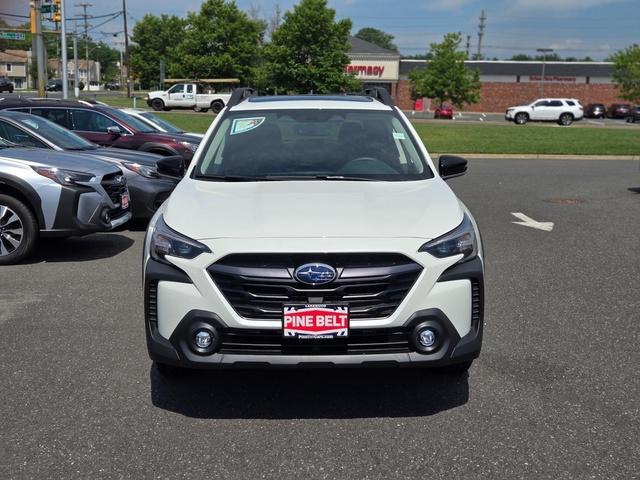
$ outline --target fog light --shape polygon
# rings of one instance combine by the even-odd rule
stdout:
[[[436,332],[429,328],[425,328],[420,330],[418,334],[418,340],[421,346],[428,348],[431,347],[435,344],[436,340]]]
[[[210,347],[212,343],[212,336],[211,332],[204,330],[199,330],[194,337],[194,342],[196,347],[202,349],[206,349]]]

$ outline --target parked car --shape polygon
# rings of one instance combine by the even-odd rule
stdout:
[[[12,110],[39,115],[75,132],[94,143],[104,146],[155,153],[165,156],[176,155],[182,156],[186,163],[190,162],[199,144],[199,139],[185,135],[169,134],[156,131],[143,122],[115,108],[99,104],[93,104],[88,102],[51,99],[0,99],[0,110]]]
[[[626,122],[631,123],[640,122],[640,105],[636,105],[630,109],[626,117]]]
[[[92,143],[75,133],[39,116],[13,111],[0,111],[0,137],[19,145],[82,153],[81,159],[92,157],[107,161],[122,169],[126,178],[131,198],[131,210],[134,218],[149,219],[160,205],[171,193],[180,179],[185,164],[181,156],[164,157],[154,154],[129,150],[101,147]]]
[[[91,157],[81,158],[76,154],[31,148],[18,147],[11,143],[0,139],[0,265],[14,264],[28,257],[32,252],[40,238],[75,236],[114,229],[127,222],[131,217],[127,184],[121,170],[114,165]]]
[[[6,92],[13,93],[14,89],[14,85],[8,78],[4,77],[0,77],[0,92]]]
[[[50,79],[47,83],[45,90],[52,92],[62,92],[63,86],[62,79]],[[82,81],[78,81],[78,86],[79,90],[84,90],[85,85]],[[74,82],[69,82],[68,87],[70,91],[74,89]]]
[[[183,134],[195,137],[201,140],[205,135],[185,131],[154,113],[143,109],[123,108],[122,111],[144,122],[156,130],[162,132],[173,134]]]
[[[547,98],[543,99],[539,99],[527,105],[516,106],[508,108],[505,114],[505,119],[513,122],[519,125],[523,125],[530,121],[552,121],[564,126],[570,125],[575,121],[581,120],[584,116],[583,109],[578,100],[565,98]]]
[[[111,91],[116,90],[120,90],[121,87],[119,83],[115,82],[106,82],[104,86],[105,89]]]
[[[169,110],[173,108],[190,109],[205,112],[210,109],[215,113],[220,112],[229,100],[231,93],[223,93],[213,91],[201,83],[193,82],[189,83],[179,83],[164,91],[152,91],[147,94],[147,104],[155,110],[159,111],[164,110]]]
[[[627,103],[615,103],[610,105],[606,113],[606,117],[614,119],[619,118],[626,118],[628,113],[631,109],[631,105]]]
[[[453,107],[449,105],[443,105],[438,107],[437,107],[434,112],[434,118],[437,119],[442,118],[453,119]]]
[[[584,116],[588,118],[605,118],[606,114],[606,105],[598,103],[593,103],[587,105],[584,110]]]
[[[249,89],[237,89],[204,141],[207,148],[150,222],[143,254],[145,317],[148,351],[162,374],[180,373],[180,367],[205,368],[267,366],[382,366],[397,365],[438,368],[459,374],[467,370],[480,352],[483,327],[483,249],[474,218],[444,180],[464,174],[468,164],[463,158],[443,155],[434,163],[410,123],[383,88],[357,96],[320,95],[255,97]]]

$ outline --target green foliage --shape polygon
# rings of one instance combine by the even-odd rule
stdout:
[[[326,93],[348,91],[358,89],[360,84],[353,75],[345,74],[345,66],[349,64],[347,53],[350,49],[349,35],[352,25],[350,20],[344,19],[336,22],[334,10],[327,7],[327,0],[301,0],[292,10],[285,13],[283,22],[273,34],[271,43],[265,46],[264,51],[266,67],[271,79],[271,84],[277,86],[287,92],[300,93]]]
[[[409,77],[415,97],[426,97],[434,99],[440,104],[448,100],[457,108],[461,108],[465,104],[478,103],[481,85],[478,71],[468,69],[464,63],[467,57],[465,52],[458,50],[461,40],[460,34],[450,33],[445,35],[442,43],[431,43],[431,51],[433,57],[427,68],[412,71]]]
[[[164,59],[166,76],[181,75],[180,68],[180,59],[177,49],[185,33],[186,21],[176,16],[163,14],[159,16],[148,14],[134,25],[132,39],[134,44],[130,46],[130,61],[133,75],[145,88],[159,83],[160,75],[160,60]]]
[[[640,103],[640,45],[636,44],[628,47],[624,50],[618,52],[611,57],[614,64],[613,81],[620,90],[620,97],[626,100],[636,103]]]
[[[563,58],[556,53],[552,53],[545,56],[542,55],[532,56],[525,54],[518,54],[513,56],[508,60],[515,61],[550,61],[573,62],[592,62],[594,61],[591,57],[587,56],[583,58],[579,58],[571,56]]]
[[[354,36],[360,39],[372,43],[380,47],[397,52],[398,50],[397,46],[393,42],[394,36],[383,31],[378,29],[369,27],[366,27],[359,30]]]
[[[202,5],[199,13],[189,12],[187,20],[187,25],[177,49],[183,74],[195,78],[229,78],[236,77],[245,82],[251,77],[261,44],[265,25],[262,21],[252,20],[231,1],[217,0],[206,0]]]

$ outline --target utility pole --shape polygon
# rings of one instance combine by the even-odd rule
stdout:
[[[126,0],[122,0],[122,12],[123,16],[124,28],[124,58],[126,69],[127,96],[128,98],[131,97],[131,83],[130,62],[128,44],[128,32],[127,19]]]
[[[469,59],[471,43],[471,35],[469,34],[467,34],[466,39],[466,53],[467,59]]]
[[[74,57],[74,94],[75,98],[79,98],[79,85],[78,78],[79,72],[78,65],[77,42],[77,23],[74,19],[73,47]]]
[[[480,22],[478,26],[478,39],[477,56],[476,54],[477,60],[482,60],[482,40],[484,36],[484,32],[486,25],[486,21],[485,10],[481,10]]]
[[[89,24],[88,26],[88,18],[91,16],[87,14],[87,8],[94,6],[89,3],[80,3],[75,5],[76,7],[80,7],[84,10],[82,15],[84,22],[84,29],[85,51],[86,70],[87,78],[87,90],[90,90],[90,79],[89,56],[88,33]]]
[[[31,8],[31,31],[34,37],[33,46],[32,44],[33,50],[36,56],[37,68],[37,77],[38,97],[45,97],[45,88],[46,66],[44,45],[42,35],[42,0],[32,0],[30,4]]]
[[[546,57],[547,53],[550,53],[554,51],[554,49],[548,48],[539,48],[535,50],[543,54],[542,73],[540,88],[541,93],[540,94],[541,97],[544,97],[545,71],[546,61]]]
[[[65,4],[65,0],[61,0],[60,6],[61,22],[61,39],[62,61],[62,77],[63,81],[62,85],[63,91],[63,98],[68,100],[68,83],[67,60],[67,50],[66,27]]]

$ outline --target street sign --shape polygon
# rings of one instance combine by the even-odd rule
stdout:
[[[52,7],[54,7],[50,4],[43,4],[41,7],[41,11],[43,14],[46,13],[51,13],[52,11]]]
[[[0,32],[0,39],[15,40],[25,40],[25,34],[20,32],[8,32],[4,31],[6,32]]]

